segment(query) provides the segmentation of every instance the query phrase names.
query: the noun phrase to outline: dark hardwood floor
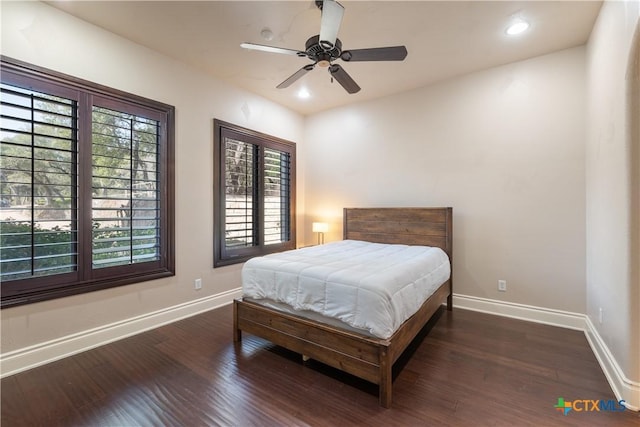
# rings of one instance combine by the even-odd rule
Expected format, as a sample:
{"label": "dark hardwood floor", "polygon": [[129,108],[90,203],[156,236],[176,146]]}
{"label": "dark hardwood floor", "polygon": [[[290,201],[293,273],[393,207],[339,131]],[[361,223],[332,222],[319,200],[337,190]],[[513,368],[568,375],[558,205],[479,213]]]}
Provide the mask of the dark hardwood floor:
{"label": "dark hardwood floor", "polygon": [[554,408],[560,396],[567,401],[615,398],[582,332],[536,324],[457,309],[452,312],[440,311],[395,366],[392,409],[379,407],[376,387],[313,361],[302,362],[301,357],[246,333],[240,346],[232,343],[231,305],[206,313],[3,379],[1,383],[1,427],[20,426],[242,426],[255,425],[336,426],[357,425],[382,426],[640,426],[640,415],[636,412],[570,412],[565,416]]}

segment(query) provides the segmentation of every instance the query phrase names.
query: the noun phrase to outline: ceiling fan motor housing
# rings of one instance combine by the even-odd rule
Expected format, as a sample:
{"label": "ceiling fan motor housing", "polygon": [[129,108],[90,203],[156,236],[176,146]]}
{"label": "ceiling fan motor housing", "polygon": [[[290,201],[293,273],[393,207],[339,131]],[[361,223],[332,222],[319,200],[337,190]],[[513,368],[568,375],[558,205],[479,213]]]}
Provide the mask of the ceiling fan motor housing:
{"label": "ceiling fan motor housing", "polygon": [[320,42],[319,35],[315,35],[307,40],[305,46],[305,50],[309,58],[315,62],[317,62],[319,66],[328,66],[329,63],[339,58],[342,52],[342,42],[337,38],[334,45],[327,50]]}

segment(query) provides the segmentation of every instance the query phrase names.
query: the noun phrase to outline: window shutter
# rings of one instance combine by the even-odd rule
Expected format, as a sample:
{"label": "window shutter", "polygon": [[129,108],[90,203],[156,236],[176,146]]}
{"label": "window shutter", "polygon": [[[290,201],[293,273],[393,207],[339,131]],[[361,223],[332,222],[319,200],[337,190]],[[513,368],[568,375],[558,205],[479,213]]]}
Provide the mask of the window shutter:
{"label": "window shutter", "polygon": [[225,208],[225,245],[227,249],[235,249],[257,245],[257,237],[255,233],[255,222],[257,211],[254,206],[256,186],[254,182],[257,178],[257,167],[258,147],[252,144],[226,137],[224,146],[225,154],[225,179],[224,186]]}
{"label": "window shutter", "polygon": [[232,264],[245,261],[251,257],[294,248],[295,244],[295,149],[294,143],[246,129],[214,119],[214,160],[216,167],[214,178],[214,267]]}
{"label": "window shutter", "polygon": [[1,90],[0,191],[0,251],[2,255],[0,266],[0,281],[37,277],[76,271],[77,265],[77,101],[2,84]]}
{"label": "window shutter", "polygon": [[290,181],[290,154],[267,147],[264,151],[264,239],[265,245],[282,243],[290,239],[289,215],[290,203],[289,197]]}
{"label": "window shutter", "polygon": [[0,255],[1,308],[20,305],[175,275],[174,178],[174,130],[175,110],[172,106],[2,56],[0,60]]}
{"label": "window shutter", "polygon": [[95,269],[160,260],[160,203],[157,164],[158,164],[159,122],[134,115],[94,106],[92,113],[92,265]]}

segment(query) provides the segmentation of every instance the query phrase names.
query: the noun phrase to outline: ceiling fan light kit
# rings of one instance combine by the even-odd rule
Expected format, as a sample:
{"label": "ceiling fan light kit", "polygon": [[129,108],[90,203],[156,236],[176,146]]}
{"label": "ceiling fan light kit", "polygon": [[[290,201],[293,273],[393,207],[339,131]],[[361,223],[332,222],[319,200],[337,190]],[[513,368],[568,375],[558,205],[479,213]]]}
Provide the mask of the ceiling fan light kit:
{"label": "ceiling fan light kit", "polygon": [[346,62],[383,61],[403,61],[407,55],[407,50],[405,46],[397,46],[348,50],[342,51],[342,43],[337,37],[344,13],[344,7],[334,0],[316,0],[315,4],[322,12],[320,34],[310,37],[305,44],[305,51],[300,51],[289,49],[250,43],[241,43],[242,48],[280,54],[293,55],[310,59],[314,62],[304,66],[277,86],[278,89],[286,88],[315,68],[316,65],[322,68],[327,68],[331,76],[350,94],[357,93],[361,89],[346,71],[338,64],[333,63],[339,59]]}

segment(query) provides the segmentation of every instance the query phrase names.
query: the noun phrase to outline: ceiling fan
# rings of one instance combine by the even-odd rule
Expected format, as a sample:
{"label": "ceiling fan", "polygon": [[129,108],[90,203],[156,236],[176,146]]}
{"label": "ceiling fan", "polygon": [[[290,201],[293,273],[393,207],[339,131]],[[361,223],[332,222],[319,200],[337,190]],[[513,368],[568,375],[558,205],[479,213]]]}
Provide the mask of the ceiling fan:
{"label": "ceiling fan", "polygon": [[306,42],[304,51],[276,47],[250,43],[241,43],[243,48],[281,54],[293,55],[310,59],[314,62],[304,66],[276,87],[280,89],[286,88],[315,68],[316,64],[320,67],[327,68],[332,77],[350,94],[357,93],[361,88],[342,67],[334,62],[339,59],[346,62],[367,61],[403,61],[407,55],[406,46],[399,46],[346,50],[342,51],[342,42],[337,37],[344,13],[344,7],[334,0],[315,0],[315,4],[321,11],[321,23],[320,34],[310,37]]}

